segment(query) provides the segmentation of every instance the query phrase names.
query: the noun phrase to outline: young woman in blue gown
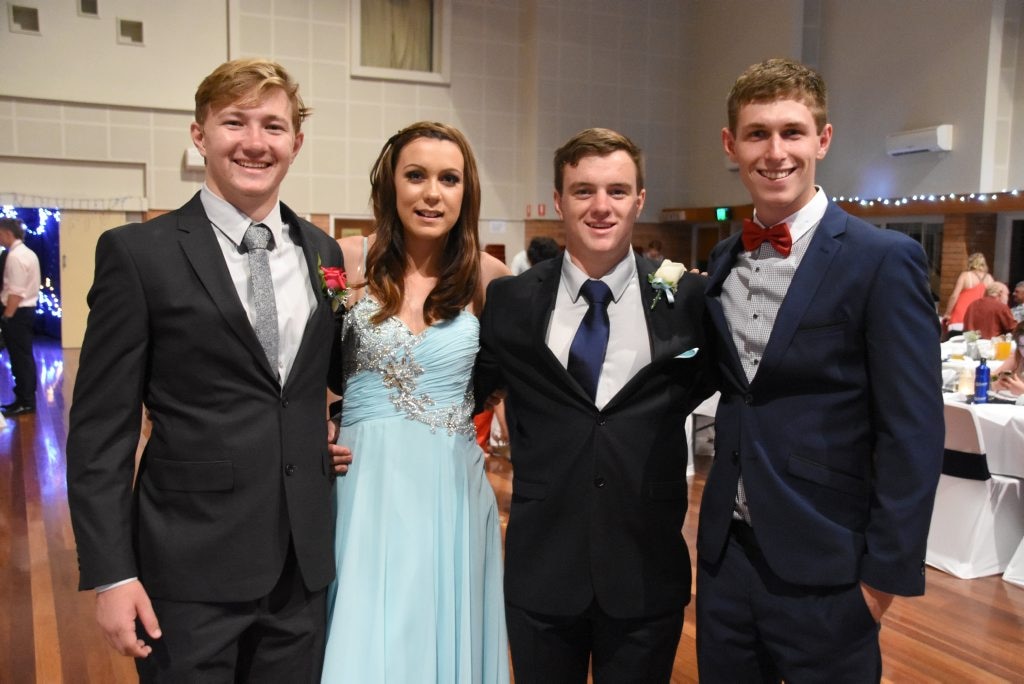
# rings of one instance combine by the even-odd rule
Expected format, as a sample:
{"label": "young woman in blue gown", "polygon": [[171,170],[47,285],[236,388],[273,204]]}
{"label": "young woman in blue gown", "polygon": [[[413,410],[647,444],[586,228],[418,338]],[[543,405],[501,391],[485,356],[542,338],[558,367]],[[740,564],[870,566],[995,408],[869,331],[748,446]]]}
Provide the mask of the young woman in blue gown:
{"label": "young woman in blue gown", "polygon": [[323,682],[504,684],[509,680],[502,586],[500,528],[494,494],[484,474],[484,455],[474,440],[472,377],[485,290],[489,280],[510,273],[503,263],[479,250],[477,227],[481,197],[476,164],[466,139],[457,129],[441,124],[420,121],[388,139],[371,171],[372,199],[376,228],[372,236],[341,238],[350,287],[343,334],[344,392],[339,444],[349,448],[355,460],[337,481],[336,579],[328,594],[328,630]]}

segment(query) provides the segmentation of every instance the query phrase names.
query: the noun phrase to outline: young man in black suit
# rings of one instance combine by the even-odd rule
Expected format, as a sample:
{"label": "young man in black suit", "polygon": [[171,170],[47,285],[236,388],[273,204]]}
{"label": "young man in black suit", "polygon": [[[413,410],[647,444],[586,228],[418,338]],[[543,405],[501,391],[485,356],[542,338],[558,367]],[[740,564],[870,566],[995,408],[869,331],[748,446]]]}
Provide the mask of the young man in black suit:
{"label": "young man in black suit", "polygon": [[[97,246],[95,280],[89,294],[90,313],[73,400],[67,449],[69,498],[81,572],[80,588],[97,590],[97,620],[113,648],[136,659],[141,681],[319,681],[325,623],[325,587],[334,578],[331,469],[325,421],[328,378],[341,379],[331,368],[339,330],[318,267],[342,265],[338,243],[278,201],[279,186],[302,145],[301,121],[306,115],[296,84],[280,65],[262,60],[236,60],[219,66],[198,88],[192,140],[206,159],[205,185],[185,206],[146,223],[123,226],[104,233]],[[153,428],[135,474],[135,454],[144,405]]]}
{"label": "young man in black suit", "polygon": [[487,397],[495,386],[506,389],[516,417],[510,438],[514,469],[513,492],[506,542],[505,592],[512,659],[517,682],[585,682],[591,658],[595,682],[668,682],[690,593],[690,561],[681,530],[687,506],[685,415],[705,397],[700,385],[706,367],[703,279],[676,266],[672,274],[632,251],[633,227],[645,201],[641,152],[629,138],[608,129],[587,129],[572,138],[556,152],[554,204],[566,230],[564,257],[544,261],[519,276],[491,283],[482,322],[476,396]]}

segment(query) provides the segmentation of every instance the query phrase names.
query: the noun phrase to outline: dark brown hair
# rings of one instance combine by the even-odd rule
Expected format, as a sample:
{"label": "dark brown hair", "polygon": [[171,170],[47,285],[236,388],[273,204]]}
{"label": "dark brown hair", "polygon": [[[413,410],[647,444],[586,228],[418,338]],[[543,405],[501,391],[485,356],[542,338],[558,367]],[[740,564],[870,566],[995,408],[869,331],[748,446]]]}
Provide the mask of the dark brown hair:
{"label": "dark brown hair", "polygon": [[644,170],[642,150],[626,136],[606,128],[588,128],[576,134],[556,151],[554,158],[554,178],[555,188],[560,195],[563,190],[563,170],[566,165],[576,166],[582,158],[592,156],[606,156],[618,150],[625,150],[635,163],[637,179],[637,193],[644,188]]}
{"label": "dark brown hair", "polygon": [[824,81],[818,72],[807,66],[789,59],[774,58],[749,66],[738,78],[732,88],[727,101],[729,129],[735,136],[739,111],[742,106],[753,103],[770,103],[780,99],[791,99],[805,104],[811,111],[819,135],[827,123],[827,91]]}
{"label": "dark brown hair", "polygon": [[377,324],[398,313],[403,297],[406,262],[404,229],[398,214],[395,181],[395,169],[401,150],[410,142],[420,137],[452,142],[459,147],[464,160],[463,179],[463,198],[458,219],[445,238],[438,282],[424,303],[424,318],[427,323],[455,318],[473,299],[478,285],[480,268],[478,225],[480,209],[480,188],[476,162],[465,136],[454,127],[434,122],[417,122],[399,131],[386,142],[371,170],[371,198],[376,225],[375,232],[376,238],[367,255],[367,280],[369,290],[382,306],[372,319]]}
{"label": "dark brown hair", "polygon": [[16,239],[23,239],[24,235],[24,227],[20,220],[12,218],[2,217],[0,220],[0,229],[11,232]]}
{"label": "dark brown hair", "polygon": [[202,125],[212,108],[224,106],[244,99],[245,104],[259,102],[270,88],[279,88],[284,91],[291,105],[293,130],[296,134],[301,131],[301,122],[313,112],[304,105],[298,93],[299,85],[280,64],[263,59],[240,59],[227,62],[221,65],[205,78],[195,93],[195,121]]}

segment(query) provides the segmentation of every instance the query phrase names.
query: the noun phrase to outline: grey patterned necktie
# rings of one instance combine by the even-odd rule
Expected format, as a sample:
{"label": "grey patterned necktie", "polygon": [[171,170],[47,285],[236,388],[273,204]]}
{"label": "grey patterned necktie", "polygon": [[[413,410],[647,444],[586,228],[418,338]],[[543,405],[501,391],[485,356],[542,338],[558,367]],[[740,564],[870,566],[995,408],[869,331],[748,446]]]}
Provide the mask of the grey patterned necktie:
{"label": "grey patterned necktie", "polygon": [[255,301],[255,332],[272,368],[277,374],[278,364],[278,326],[275,293],[269,263],[268,247],[272,247],[272,235],[270,229],[263,224],[252,223],[248,228],[242,241],[248,256],[250,279]]}

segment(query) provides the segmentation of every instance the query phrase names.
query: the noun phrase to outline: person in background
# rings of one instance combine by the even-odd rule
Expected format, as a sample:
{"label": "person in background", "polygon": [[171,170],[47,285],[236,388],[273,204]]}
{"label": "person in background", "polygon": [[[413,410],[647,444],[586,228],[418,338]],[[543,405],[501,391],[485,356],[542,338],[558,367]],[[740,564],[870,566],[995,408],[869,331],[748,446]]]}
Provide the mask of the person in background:
{"label": "person in background", "polygon": [[943,410],[938,353],[907,354],[907,350],[939,348],[939,328],[929,291],[928,263],[920,245],[903,234],[879,229],[842,211],[815,183],[816,164],[825,158],[832,139],[825,85],[818,72],[791,60],[771,59],[748,68],[735,83],[728,98],[728,125],[721,132],[724,149],[753,200],[754,216],[742,230],[715,246],[709,260],[708,308],[714,324],[721,395],[715,422],[715,457],[702,494],[697,545],[697,649],[700,680],[710,682],[878,682],[881,676],[879,624],[894,595],[916,596],[924,592],[924,558],[932,508],[943,456]]}
{"label": "person in background", "polygon": [[1017,325],[1011,333],[1016,345],[1016,350],[1013,355],[992,371],[992,390],[997,391],[1002,391],[1019,397],[1024,396],[1024,322]]}
{"label": "person in background", "polygon": [[553,238],[543,236],[539,236],[532,239],[527,249],[527,256],[530,267],[532,267],[543,261],[561,256],[561,248]]}
{"label": "person in background", "polygon": [[644,256],[648,259],[658,264],[660,264],[665,257],[662,252],[662,245],[661,240],[654,240],[650,241],[645,251]]}
{"label": "person in background", "polygon": [[1019,322],[1024,321],[1024,281],[1020,281],[1016,285],[1013,292],[1014,305],[1011,309],[1011,312],[1015,320]]}
{"label": "person in background", "polygon": [[967,270],[959,274],[953,290],[948,300],[945,314],[942,319],[948,331],[953,333],[965,331],[963,320],[967,309],[970,304],[984,296],[987,287],[994,281],[989,273],[986,259],[981,252],[969,254]]}
{"label": "person in background", "polygon": [[517,275],[527,270],[530,266],[527,250],[523,249],[514,255],[509,267],[512,274]]}
{"label": "person in background", "polygon": [[596,128],[577,133],[554,156],[554,204],[567,232],[564,256],[541,262],[522,275],[492,282],[481,324],[481,350],[477,365],[476,396],[488,398],[495,387],[505,389],[514,413],[510,434],[514,474],[506,547],[505,597],[513,668],[516,682],[585,683],[591,666],[594,682],[669,682],[691,587],[689,555],[681,530],[687,507],[685,416],[708,394],[702,383],[707,369],[703,288],[705,280],[678,267],[659,290],[650,283],[659,265],[632,253],[634,225],[646,199],[641,151],[630,139],[612,130]]}
{"label": "person in background", "polygon": [[7,347],[12,375],[14,380],[14,401],[3,405],[0,409],[5,416],[11,417],[35,412],[37,378],[32,346],[36,307],[41,283],[40,266],[37,255],[23,243],[24,227],[18,219],[0,217],[0,246],[5,247],[2,274],[0,332]]}
{"label": "person in background", "polygon": [[509,272],[502,262],[479,250],[480,180],[472,151],[461,131],[443,124],[419,121],[388,139],[371,170],[372,202],[376,226],[373,235],[339,240],[353,275],[343,346],[344,387],[339,440],[356,458],[337,486],[337,537],[334,545],[339,577],[329,591],[328,633],[323,682],[376,682],[502,684],[509,678],[501,579],[501,537],[496,498],[483,469],[483,454],[473,439],[471,377],[479,343],[479,322],[487,283]]}
{"label": "person in background", "polygon": [[986,288],[985,296],[971,303],[966,310],[963,322],[965,331],[978,331],[981,337],[987,339],[1009,332],[1014,328],[1016,322],[1007,304],[1009,293],[1007,286],[1001,282],[995,281]]}
{"label": "person in background", "polygon": [[[80,565],[80,589],[96,589],[96,618],[109,644],[123,655],[135,657],[141,682],[318,682],[326,623],[326,588],[335,575],[331,505],[333,483],[325,418],[328,378],[336,378],[340,329],[318,267],[340,269],[342,255],[335,241],[279,201],[279,187],[303,145],[302,121],[308,114],[292,78],[279,64],[259,59],[240,59],[221,64],[197,87],[191,139],[205,159],[205,182],[185,206],[147,222],[108,230],[97,241],[95,278],[88,296],[90,311],[71,408],[67,452],[68,498]],[[153,427],[135,469],[143,406]]]}

